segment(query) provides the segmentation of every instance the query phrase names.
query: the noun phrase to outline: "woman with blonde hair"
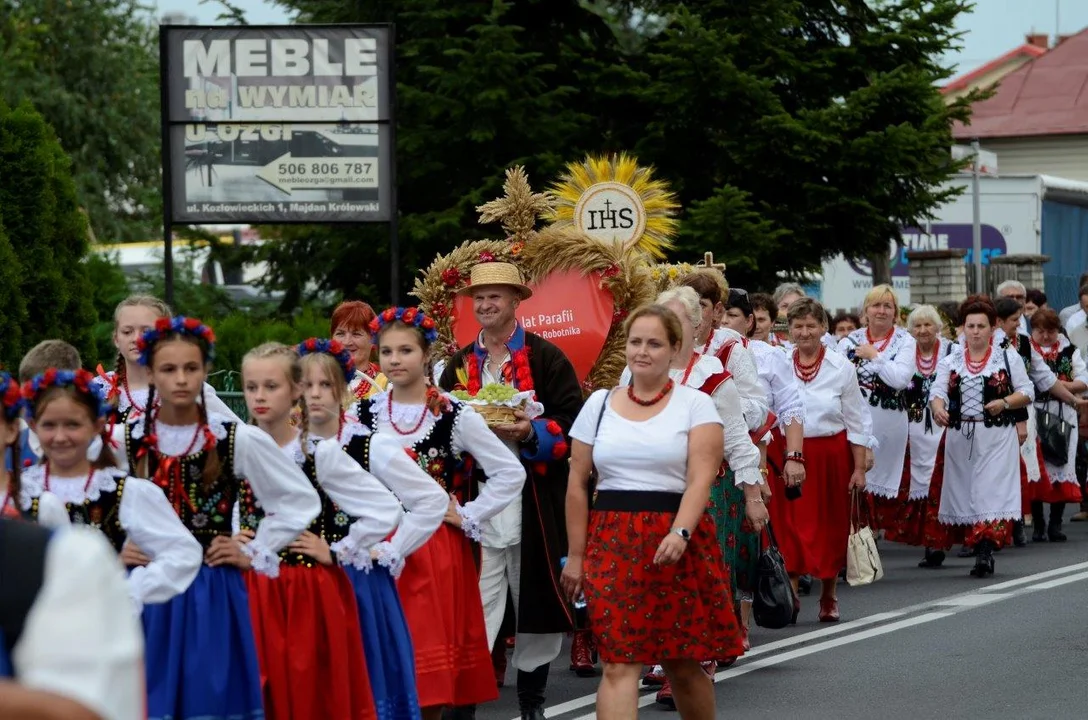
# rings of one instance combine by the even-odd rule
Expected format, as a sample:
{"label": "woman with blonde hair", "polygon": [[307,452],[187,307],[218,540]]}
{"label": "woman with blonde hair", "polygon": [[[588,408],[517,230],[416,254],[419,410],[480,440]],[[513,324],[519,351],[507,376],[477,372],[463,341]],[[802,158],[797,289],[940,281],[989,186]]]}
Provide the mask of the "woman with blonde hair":
{"label": "woman with blonde hair", "polygon": [[838,351],[854,364],[859,386],[870,407],[873,435],[877,441],[872,449],[873,465],[866,472],[866,488],[873,501],[873,525],[885,529],[894,527],[900,508],[899,497],[908,440],[908,423],[905,392],[916,371],[917,344],[911,334],[897,323],[899,319],[899,305],[893,289],[887,284],[874,287],[865,297],[861,311],[868,325],[850,333],[839,342]]}

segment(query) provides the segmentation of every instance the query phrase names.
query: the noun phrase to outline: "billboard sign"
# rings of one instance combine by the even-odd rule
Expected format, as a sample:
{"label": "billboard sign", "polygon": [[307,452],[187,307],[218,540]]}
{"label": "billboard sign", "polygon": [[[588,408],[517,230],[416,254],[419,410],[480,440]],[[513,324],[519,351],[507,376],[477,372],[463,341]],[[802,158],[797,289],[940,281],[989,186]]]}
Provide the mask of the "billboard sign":
{"label": "billboard sign", "polygon": [[392,105],[390,81],[392,32],[389,26],[348,26],[222,27],[166,26],[161,28],[164,140],[164,167],[168,172],[170,222],[180,223],[389,222],[392,211]]}

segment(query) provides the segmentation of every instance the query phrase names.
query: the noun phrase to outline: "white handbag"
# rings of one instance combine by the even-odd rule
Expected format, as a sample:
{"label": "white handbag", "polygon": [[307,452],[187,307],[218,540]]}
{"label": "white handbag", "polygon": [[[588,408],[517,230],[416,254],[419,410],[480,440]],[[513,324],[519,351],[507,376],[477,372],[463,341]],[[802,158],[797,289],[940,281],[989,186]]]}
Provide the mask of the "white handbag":
{"label": "white handbag", "polygon": [[850,534],[848,540],[847,569],[846,580],[851,587],[870,584],[882,578],[884,573],[874,534],[870,527],[860,527],[859,493],[855,490],[851,493]]}

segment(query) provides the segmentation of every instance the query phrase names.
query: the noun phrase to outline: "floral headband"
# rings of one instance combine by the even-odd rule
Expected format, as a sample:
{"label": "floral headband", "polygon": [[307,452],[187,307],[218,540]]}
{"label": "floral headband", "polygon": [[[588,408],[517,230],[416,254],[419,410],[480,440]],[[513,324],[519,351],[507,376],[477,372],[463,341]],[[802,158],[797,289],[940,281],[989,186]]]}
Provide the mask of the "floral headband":
{"label": "floral headband", "polygon": [[324,353],[332,356],[338,363],[348,383],[354,378],[355,366],[352,355],[338,340],[310,338],[297,345],[296,350],[300,356]]}
{"label": "floral headband", "polygon": [[21,386],[7,372],[0,372],[0,402],[2,402],[4,415],[7,421],[12,421],[19,416],[26,405],[26,401],[23,397]]}
{"label": "floral headband", "polygon": [[415,307],[391,307],[386,309],[371,321],[369,328],[371,332],[373,341],[377,343],[377,337],[381,329],[391,322],[399,321],[406,325],[415,327],[420,329],[426,342],[430,345],[437,340],[438,334],[434,321],[419,309]]}
{"label": "floral headband", "polygon": [[[22,396],[28,403],[33,403],[40,397],[42,393],[51,388],[73,387],[79,392],[93,398],[97,407],[97,418],[106,417],[113,411],[112,405],[108,402],[105,391],[96,383],[94,374],[82,369],[73,371],[50,368],[43,373],[36,376],[22,386]],[[6,411],[8,392],[4,392],[4,402]]]}
{"label": "floral headband", "polygon": [[170,318],[159,318],[152,329],[145,332],[137,342],[137,347],[140,352],[139,364],[150,368],[152,351],[156,345],[168,335],[184,335],[203,342],[206,348],[205,355],[206,362],[210,363],[214,361],[215,353],[215,335],[211,328],[198,319],[181,316],[177,316]]}

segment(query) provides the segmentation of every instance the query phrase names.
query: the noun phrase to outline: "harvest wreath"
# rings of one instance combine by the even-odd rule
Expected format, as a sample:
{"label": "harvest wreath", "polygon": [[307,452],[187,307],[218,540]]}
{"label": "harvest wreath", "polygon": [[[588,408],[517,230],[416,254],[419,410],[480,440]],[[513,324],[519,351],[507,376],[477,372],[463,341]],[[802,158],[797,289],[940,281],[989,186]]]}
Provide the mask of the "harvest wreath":
{"label": "harvest wreath", "polygon": [[523,167],[507,169],[503,196],[478,208],[481,223],[500,221],[506,234],[506,239],[469,241],[443,256],[438,256],[416,281],[412,294],[419,299],[422,310],[433,318],[439,334],[439,341],[434,345],[435,362],[448,360],[458,349],[455,330],[459,315],[471,312],[465,304],[458,312],[457,293],[468,286],[473,267],[481,263],[495,262],[510,263],[518,267],[527,285],[539,287],[555,274],[571,273],[585,281],[587,292],[608,291],[612,301],[611,321],[591,369],[581,377],[583,391],[587,394],[598,388],[615,386],[625,365],[625,341],[621,324],[632,310],[654,299],[655,290],[644,254],[637,246],[624,247],[594,238],[571,226],[562,227],[548,226],[536,231],[537,220],[553,211],[554,201],[550,195],[532,192]]}

